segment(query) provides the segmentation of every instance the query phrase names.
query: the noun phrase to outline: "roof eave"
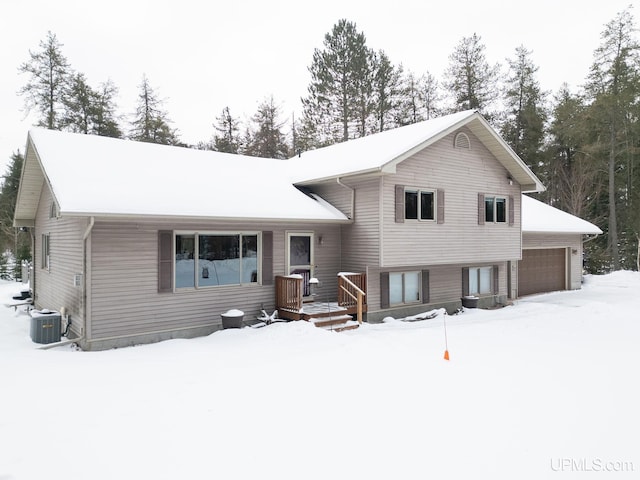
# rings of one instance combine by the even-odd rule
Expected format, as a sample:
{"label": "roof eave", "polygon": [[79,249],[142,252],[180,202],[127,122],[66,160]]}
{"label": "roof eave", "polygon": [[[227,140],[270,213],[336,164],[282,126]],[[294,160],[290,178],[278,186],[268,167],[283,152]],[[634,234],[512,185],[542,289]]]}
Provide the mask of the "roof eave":
{"label": "roof eave", "polygon": [[185,215],[140,214],[132,213],[96,212],[60,211],[59,217],[74,217],[76,218],[93,217],[97,219],[117,219],[130,221],[138,219],[143,220],[173,221],[177,222],[181,221],[190,222],[203,222],[246,223],[300,223],[311,224],[315,223],[332,224],[348,224],[354,222],[348,218],[326,218],[322,219],[304,218],[248,217],[233,217],[211,216]]}

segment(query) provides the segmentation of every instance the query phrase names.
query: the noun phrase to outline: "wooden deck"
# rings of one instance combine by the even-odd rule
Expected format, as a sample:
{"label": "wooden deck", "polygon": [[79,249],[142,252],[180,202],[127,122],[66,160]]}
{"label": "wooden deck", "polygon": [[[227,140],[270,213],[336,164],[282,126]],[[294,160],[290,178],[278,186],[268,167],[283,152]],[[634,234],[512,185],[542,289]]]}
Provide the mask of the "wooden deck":
{"label": "wooden deck", "polygon": [[362,320],[362,313],[367,311],[366,302],[366,278],[365,274],[349,273],[338,274],[338,282],[337,301],[303,301],[303,279],[300,275],[282,276],[276,276],[276,306],[279,318],[291,320],[304,320],[312,322],[317,326],[327,329],[339,331],[358,327]]}

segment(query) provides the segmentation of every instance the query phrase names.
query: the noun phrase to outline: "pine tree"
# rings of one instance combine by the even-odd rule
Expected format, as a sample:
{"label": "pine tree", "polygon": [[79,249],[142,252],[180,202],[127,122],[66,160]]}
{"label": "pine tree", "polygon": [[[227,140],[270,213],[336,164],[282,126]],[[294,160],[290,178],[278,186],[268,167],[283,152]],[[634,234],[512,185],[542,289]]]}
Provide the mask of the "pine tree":
{"label": "pine tree", "polygon": [[456,47],[449,57],[449,66],[446,71],[446,87],[453,98],[453,111],[459,111],[473,109],[477,110],[487,117],[491,117],[493,103],[496,99],[498,90],[497,86],[500,73],[500,65],[489,66],[485,56],[485,46],[481,41],[481,37],[474,33],[472,37],[464,37]]}
{"label": "pine tree", "polygon": [[62,115],[61,126],[65,129],[74,132],[87,134],[91,132],[95,113],[95,109],[97,102],[97,94],[88,84],[83,73],[77,73],[72,76],[67,89],[63,98],[64,111]]}
{"label": "pine tree", "polygon": [[428,70],[426,73],[419,81],[421,87],[420,92],[420,97],[424,112],[424,119],[427,120],[439,116],[441,113],[440,101],[442,100],[440,92],[439,83],[431,73]]}
{"label": "pine tree", "polygon": [[374,108],[376,120],[375,131],[380,132],[395,127],[394,114],[399,100],[400,86],[400,81],[403,68],[394,66],[384,51],[380,50],[374,57],[374,71],[373,80]]}
{"label": "pine tree", "polygon": [[240,128],[240,122],[231,115],[229,107],[228,106],[223,108],[221,115],[217,117],[214,126],[217,133],[214,134],[213,145],[212,144],[213,150],[221,152],[232,153],[237,154],[241,145],[239,132]]}
{"label": "pine tree", "polygon": [[0,247],[1,251],[12,250],[18,266],[21,260],[30,260],[30,234],[21,232],[13,226],[13,221],[22,168],[24,157],[19,151],[11,156],[7,171],[0,186]]}
{"label": "pine tree", "polygon": [[412,71],[408,71],[402,75],[400,82],[400,89],[398,103],[395,113],[395,122],[397,126],[402,126],[412,124],[424,120],[423,114],[421,85],[419,80]]}
{"label": "pine tree", "polygon": [[[312,141],[317,145],[347,140],[351,137],[362,136],[366,130],[366,121],[371,110],[369,96],[371,91],[372,53],[366,45],[366,39],[363,33],[357,31],[355,24],[343,19],[334,26],[331,32],[325,35],[323,50],[315,49],[309,70],[311,74],[311,82],[308,88],[309,95],[303,101],[305,119],[302,123],[307,125],[308,134],[316,137]],[[315,131],[311,132],[311,124]]]}
{"label": "pine tree", "polygon": [[536,78],[537,68],[531,59],[531,52],[523,46],[516,48],[515,59],[508,60],[509,68],[504,99],[505,107],[505,118],[501,130],[502,136],[513,149],[532,169],[538,175],[543,168],[543,150],[545,134],[545,124],[547,116],[544,103],[545,97]]}
{"label": "pine tree", "polygon": [[[602,36],[602,42],[595,52],[586,88],[586,93],[590,101],[589,113],[593,123],[598,129],[592,137],[591,149],[600,160],[605,168],[607,180],[608,205],[607,248],[610,258],[610,265],[613,270],[634,265],[637,261],[628,254],[621,257],[621,250],[630,251],[629,242],[634,241],[638,231],[637,210],[629,207],[628,203],[634,199],[620,185],[628,186],[623,178],[633,178],[629,171],[637,160],[637,154],[631,149],[638,141],[637,105],[640,88],[640,71],[639,46],[636,36],[636,27],[631,11],[627,9],[616,16],[613,20],[606,24]],[[625,238],[619,238],[619,223],[621,223]],[[624,212],[633,214],[632,218],[622,218]]]}
{"label": "pine tree", "polygon": [[118,91],[117,87],[109,80],[100,85],[99,89],[95,94],[94,114],[93,118],[92,133],[97,135],[118,138],[123,138],[123,133],[119,125],[119,119],[116,112],[117,108],[115,102]]}
{"label": "pine tree", "polygon": [[138,103],[134,117],[131,123],[132,127],[130,134],[130,139],[138,141],[171,145],[178,145],[179,141],[175,130],[170,127],[170,121],[167,116],[166,112],[162,109],[162,102],[157,96],[145,75],[139,87]]}
{"label": "pine tree", "polygon": [[290,152],[284,135],[281,130],[284,124],[279,118],[280,115],[279,108],[275,103],[272,96],[260,104],[257,111],[252,118],[252,125],[248,130],[246,146],[244,153],[253,156],[269,158],[277,158],[284,159],[290,157]]}
{"label": "pine tree", "polygon": [[19,72],[29,74],[30,77],[26,85],[17,92],[25,97],[25,109],[29,112],[34,109],[38,111],[40,115],[37,125],[52,129],[61,129],[61,114],[63,110],[63,100],[71,74],[71,68],[68,61],[61,51],[62,44],[58,41],[56,35],[49,31],[46,40],[39,43],[40,50],[35,52],[29,51],[30,60],[19,66]]}

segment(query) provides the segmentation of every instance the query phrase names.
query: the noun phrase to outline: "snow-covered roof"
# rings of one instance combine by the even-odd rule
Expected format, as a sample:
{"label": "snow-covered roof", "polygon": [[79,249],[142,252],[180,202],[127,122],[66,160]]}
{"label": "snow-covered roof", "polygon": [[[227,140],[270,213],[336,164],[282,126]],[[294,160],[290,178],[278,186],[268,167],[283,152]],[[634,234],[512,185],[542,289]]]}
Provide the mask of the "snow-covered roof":
{"label": "snow-covered roof", "polygon": [[315,150],[307,151],[291,159],[295,166],[291,177],[293,182],[299,184],[309,184],[344,176],[371,173],[385,172],[394,173],[396,165],[410,156],[441,139],[463,126],[467,127],[504,166],[515,180],[522,186],[523,191],[543,191],[544,187],[540,181],[477,111],[467,110],[351,140]]}
{"label": "snow-covered roof", "polygon": [[40,194],[45,179],[51,188],[61,215],[106,216],[149,216],[260,220],[349,222],[344,214],[317,196],[305,194],[297,187],[350,175],[394,173],[398,163],[462,127],[467,128],[504,166],[523,191],[541,191],[545,188],[531,171],[477,111],[470,110],[441,117],[307,152],[287,160],[260,158],[41,129],[30,129],[15,219],[16,226],[32,225]]}
{"label": "snow-covered roof", "polygon": [[522,229],[523,233],[565,233],[588,234],[603,234],[602,230],[595,225],[587,221],[551,206],[525,195],[522,195]]}
{"label": "snow-covered roof", "polygon": [[[62,215],[95,215],[193,217],[204,218],[347,222],[348,218],[338,210],[318,197],[313,198],[297,189],[290,181],[285,169],[287,161],[252,157],[94,136],[39,129],[33,129],[29,133],[26,161],[33,172],[41,170],[48,181]],[[25,203],[16,210],[16,221],[35,216]],[[38,188],[36,181],[32,192],[28,192],[29,182],[25,182],[20,193],[25,199]],[[41,162],[38,170],[33,163]]]}

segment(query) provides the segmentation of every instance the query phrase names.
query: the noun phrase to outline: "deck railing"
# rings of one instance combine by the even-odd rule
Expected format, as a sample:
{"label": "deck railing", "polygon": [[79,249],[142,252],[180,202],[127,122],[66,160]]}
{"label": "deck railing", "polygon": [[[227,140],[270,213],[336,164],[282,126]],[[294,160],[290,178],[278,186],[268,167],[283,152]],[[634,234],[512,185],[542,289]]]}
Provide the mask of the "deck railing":
{"label": "deck railing", "polygon": [[291,275],[289,276],[276,276],[276,308],[296,312],[300,312],[302,308],[303,298],[303,278],[299,275]]}
{"label": "deck railing", "polygon": [[[358,321],[362,323],[362,314],[366,305],[366,274],[362,273],[338,273],[338,281],[337,302],[339,306],[352,311],[355,309]],[[300,275],[289,275],[287,276],[276,276],[276,309],[296,313],[300,313],[303,307],[304,289],[304,278]]]}
{"label": "deck railing", "polygon": [[357,318],[358,323],[362,323],[362,318],[363,308],[366,303],[366,274],[362,273],[338,273],[338,305],[348,308],[356,306]]}

